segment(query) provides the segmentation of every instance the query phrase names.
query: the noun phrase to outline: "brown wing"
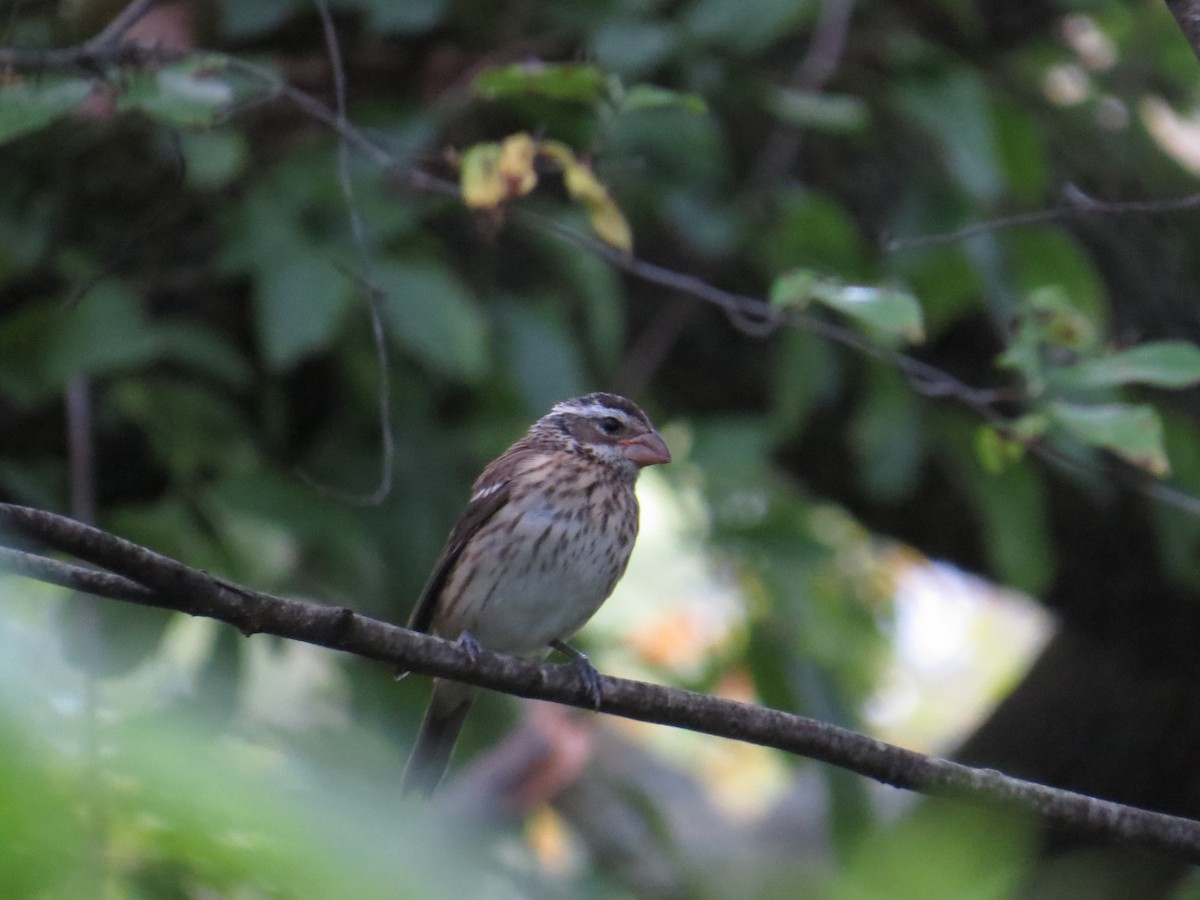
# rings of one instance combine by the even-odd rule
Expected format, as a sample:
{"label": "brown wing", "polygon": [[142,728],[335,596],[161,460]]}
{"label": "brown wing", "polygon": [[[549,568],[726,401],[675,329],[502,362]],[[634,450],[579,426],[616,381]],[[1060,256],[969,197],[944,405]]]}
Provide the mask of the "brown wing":
{"label": "brown wing", "polygon": [[488,480],[485,474],[476,484],[475,498],[470,502],[454,527],[443,551],[409,619],[408,628],[420,632],[428,632],[434,617],[442,590],[468,542],[508,501],[510,493],[510,480]]}

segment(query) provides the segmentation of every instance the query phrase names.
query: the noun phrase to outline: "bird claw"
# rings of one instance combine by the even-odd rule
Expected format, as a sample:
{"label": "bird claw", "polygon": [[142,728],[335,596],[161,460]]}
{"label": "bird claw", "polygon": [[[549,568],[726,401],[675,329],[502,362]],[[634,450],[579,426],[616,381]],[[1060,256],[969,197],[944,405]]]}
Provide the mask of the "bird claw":
{"label": "bird claw", "polygon": [[599,710],[602,704],[603,698],[602,676],[591,663],[587,655],[561,641],[554,641],[551,646],[571,659],[569,666],[575,669],[588,694],[594,709]]}
{"label": "bird claw", "polygon": [[477,662],[480,651],[482,648],[479,643],[469,631],[463,631],[457,639],[457,644],[463,649],[472,665]]}

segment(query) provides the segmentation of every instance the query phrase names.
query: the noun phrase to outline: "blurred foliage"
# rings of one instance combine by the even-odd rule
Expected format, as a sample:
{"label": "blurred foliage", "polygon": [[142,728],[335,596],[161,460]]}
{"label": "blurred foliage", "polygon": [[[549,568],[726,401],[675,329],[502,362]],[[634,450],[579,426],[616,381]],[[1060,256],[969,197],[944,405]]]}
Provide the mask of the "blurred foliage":
{"label": "blurred foliage", "polygon": [[[1114,267],[1134,264],[1066,221],[905,247],[903,241],[1017,209],[1052,205],[1063,184],[1106,197],[1171,195],[1191,188],[1176,148],[1158,142],[1139,113],[1147,96],[1184,111],[1196,103],[1195,63],[1163,7],[1067,2],[1007,20],[999,3],[858,4],[841,46],[811,43],[831,0],[645,0],[478,5],[432,0],[331,1],[346,61],[351,119],[400,162],[461,182],[468,201],[413,190],[353,153],[341,174],[334,134],[276,95],[276,76],[327,99],[334,91],[316,8],[296,0],[184,2],[182,19],[147,18],[143,35],[211,49],[178,62],[123,71],[0,71],[0,493],[7,500],[68,510],[73,479],[61,398],[77,378],[90,385],[99,524],[222,576],[403,621],[478,469],[559,398],[593,388],[619,388],[643,399],[676,452],[662,483],[688,511],[676,531],[742,603],[703,664],[665,665],[671,654],[648,650],[629,669],[708,691],[740,682],[760,701],[853,727],[876,684],[886,649],[891,578],[884,541],[822,493],[853,497],[883,516],[918,501],[953,539],[968,531],[979,553],[961,562],[1006,585],[1039,592],[1055,579],[1044,471],[1026,450],[1039,442],[1084,465],[1113,455],[1200,494],[1196,425],[1182,391],[1200,380],[1200,353],[1166,301],[1161,328],[1116,328],[1108,286]],[[474,843],[437,832],[394,796],[401,758],[424,701],[424,686],[349,660],[327,663],[345,686],[329,722],[284,729],[247,716],[254,662],[245,641],[199,642],[187,691],[129,686],[170,665],[174,619],[134,632],[101,603],[93,639],[112,656],[93,690],[122,714],[102,721],[100,758],[81,747],[83,691],[54,653],[22,656],[21,628],[55,629],[44,592],[5,582],[7,650],[0,734],[0,894],[7,896],[475,896],[482,881],[497,895],[625,894],[598,845],[560,880],[547,876],[511,826]],[[833,848],[805,877],[830,897],[1002,897],[1015,890],[1035,851],[1028,826],[935,805],[885,829],[878,803],[859,780],[823,771],[823,833]],[[536,224],[594,232],[615,247],[858,333],[889,352],[871,357],[786,327],[767,338],[738,332],[739,319],[627,278]],[[887,361],[894,348],[932,358],[1007,401],[1005,423],[924,396]],[[4,41],[32,48],[68,43],[110,18],[115,4],[87,1],[13,8]],[[376,508],[345,503],[380,480],[379,379],[367,310],[377,289],[387,346],[394,489]],[[1162,563],[1178,583],[1196,588],[1197,517],[1165,506],[1154,511]],[[789,896],[792,861],[765,854],[753,878],[680,876],[696,896]],[[484,702],[467,730],[462,756],[494,744],[510,724],[506,704]],[[1192,226],[1175,220],[1164,241],[1180,271],[1196,275]],[[601,661],[621,663],[619,630],[583,640]],[[643,607],[665,600],[634,579],[621,587]],[[930,470],[945,474],[940,497],[921,492]],[[347,194],[365,227],[360,247],[347,208]],[[963,505],[942,511],[951,486]]]}

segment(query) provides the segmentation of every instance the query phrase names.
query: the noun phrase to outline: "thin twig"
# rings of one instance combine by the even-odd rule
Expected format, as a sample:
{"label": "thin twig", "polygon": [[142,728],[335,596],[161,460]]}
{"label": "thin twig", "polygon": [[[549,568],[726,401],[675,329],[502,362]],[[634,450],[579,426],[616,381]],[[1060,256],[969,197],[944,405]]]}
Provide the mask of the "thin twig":
{"label": "thin twig", "polygon": [[[856,0],[824,0],[809,45],[794,70],[790,86],[793,90],[815,92],[822,89],[835,72],[843,54],[846,38]],[[780,122],[766,139],[750,180],[753,185],[770,186],[792,167],[802,145],[802,131],[794,126]]]}
{"label": "thin twig", "polygon": [[83,44],[83,47],[96,51],[102,51],[116,46],[122,42],[128,33],[149,11],[154,4],[155,0],[133,0],[116,15],[105,28],[91,39]]}
{"label": "thin twig", "polygon": [[1076,187],[1070,186],[1064,193],[1061,205],[1046,209],[1030,211],[981,221],[947,232],[890,240],[885,248],[892,252],[956,243],[976,236],[1014,228],[1091,217],[1123,215],[1158,215],[1200,208],[1200,193],[1158,200],[1120,201],[1101,201],[1084,194]]}
{"label": "thin twig", "polygon": [[[78,588],[88,583],[117,599],[219,619],[248,634],[263,633],[334,649],[428,675],[453,679],[514,695],[592,709],[595,698],[571,666],[548,666],[484,650],[470,651],[459,644],[358,615],[350,610],[278,597],[230,584],[118,537],[64,517],[30,508],[0,503],[0,536],[7,532],[110,569],[124,578],[105,578],[82,568],[35,558],[25,551],[0,552],[0,570]],[[766,746],[825,762],[900,788],[1002,806],[1035,814],[1050,824],[1080,835],[1124,841],[1168,852],[1200,864],[1200,822],[1131,807],[1017,779],[989,769],[979,769],[902,748],[813,719],[755,705],[637,681],[601,676],[601,712]]]}
{"label": "thin twig", "polygon": [[391,417],[391,395],[388,348],[383,324],[385,292],[375,282],[372,275],[372,262],[364,222],[356,201],[350,172],[349,155],[346,78],[335,23],[325,0],[315,0],[321,21],[334,84],[336,117],[335,122],[338,135],[337,162],[337,177],[351,227],[353,241],[358,252],[361,274],[356,278],[366,299],[377,366],[378,389],[377,404],[381,444],[379,474],[375,488],[364,494],[350,494],[318,482],[301,469],[299,474],[309,485],[350,504],[378,506],[391,493],[395,456],[395,448]]}
{"label": "thin twig", "polygon": [[77,68],[101,68],[105,66],[134,65],[177,59],[183,54],[146,47],[123,41],[127,34],[149,11],[156,0],[132,0],[96,35],[84,42],[67,48],[40,49],[0,47],[0,67],[54,70]]}
{"label": "thin twig", "polygon": [[[803,313],[773,308],[760,298],[724,291],[695,276],[663,267],[621,252],[545,218],[517,208],[517,214],[540,222],[539,228],[581,248],[640,280],[665,286],[722,308],[733,326],[750,336],[765,337],[785,326],[801,329],[891,365],[907,378],[914,391],[928,397],[955,399],[997,428],[1005,431],[1010,419],[994,406],[997,402],[1019,400],[1010,389],[975,388],[932,365],[875,342],[859,332]],[[364,154],[397,182],[419,192],[458,198],[460,188],[454,183],[403,164],[387,149],[322,102],[291,85],[269,69],[233,56],[221,57],[229,69],[257,79],[269,89],[273,98],[287,100],[313,119],[331,128],[347,145]],[[892,249],[953,241],[991,230],[1090,215],[1156,214],[1200,207],[1200,194],[1157,201],[1101,202],[1074,191],[1067,196],[1071,205],[1051,210],[1037,211],[981,223],[955,232],[895,241]],[[1153,491],[1136,471],[1124,466],[1106,474],[1149,499],[1193,513],[1200,511],[1200,499],[1174,488],[1160,486]],[[1049,443],[1011,435],[1037,457],[1063,470],[1097,472],[1096,467],[1056,451]]]}

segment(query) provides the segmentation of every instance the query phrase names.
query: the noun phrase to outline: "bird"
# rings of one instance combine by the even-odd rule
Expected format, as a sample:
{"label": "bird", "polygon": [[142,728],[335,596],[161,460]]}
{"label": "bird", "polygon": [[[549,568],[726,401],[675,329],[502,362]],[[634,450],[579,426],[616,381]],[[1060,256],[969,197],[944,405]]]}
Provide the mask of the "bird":
{"label": "bird", "polygon": [[[643,410],[633,402],[614,393],[596,392],[557,403],[520,438],[485,468],[473,484],[471,499],[455,524],[410,617],[408,628],[459,642],[473,655],[481,647],[501,653],[542,658],[555,649],[572,659],[598,707],[601,698],[599,677],[585,655],[565,643],[597,612],[624,573],[638,533],[639,509],[634,486],[643,467],[671,462],[670,450]],[[403,774],[403,793],[429,797],[442,780],[459,733],[478,689],[441,678],[434,679],[430,702]]]}

